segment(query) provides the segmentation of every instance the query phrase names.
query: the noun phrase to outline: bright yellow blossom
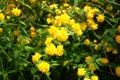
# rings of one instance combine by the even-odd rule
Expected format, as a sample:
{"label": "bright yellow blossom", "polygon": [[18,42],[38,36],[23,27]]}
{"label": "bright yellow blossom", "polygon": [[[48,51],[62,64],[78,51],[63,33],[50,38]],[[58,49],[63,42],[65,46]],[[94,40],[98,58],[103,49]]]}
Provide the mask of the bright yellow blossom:
{"label": "bright yellow blossom", "polygon": [[12,12],[13,15],[18,16],[21,14],[21,9],[15,8],[13,8],[11,12]]}
{"label": "bright yellow blossom", "polygon": [[0,27],[0,32],[4,31],[2,30],[4,29]]}
{"label": "bright yellow blossom", "polygon": [[0,13],[0,21],[5,19],[5,15],[2,13]]}
{"label": "bright yellow blossom", "polygon": [[107,64],[109,62],[107,58],[102,58],[101,61],[101,63]]}
{"label": "bright yellow blossom", "polygon": [[58,56],[62,56],[63,54],[64,48],[63,50],[63,45],[61,45],[57,46],[56,56],[57,55]]}
{"label": "bright yellow blossom", "polygon": [[117,31],[120,32],[120,25],[118,25]]}
{"label": "bright yellow blossom", "polygon": [[83,68],[78,68],[77,75],[80,77],[85,75],[86,74],[86,70]]}
{"label": "bright yellow blossom", "polygon": [[120,44],[120,35],[118,35],[115,37],[115,41],[119,44]]}
{"label": "bright yellow blossom", "polygon": [[89,78],[85,78],[82,80],[91,80]]}
{"label": "bright yellow blossom", "polygon": [[80,27],[84,32],[86,30],[87,26],[85,22],[81,22],[83,23],[80,23]]}
{"label": "bright yellow blossom", "polygon": [[51,44],[48,45],[45,49],[46,54],[51,55],[51,56],[55,55],[57,50],[55,45],[51,43]]}
{"label": "bright yellow blossom", "polygon": [[90,40],[89,39],[85,39],[84,42],[84,44],[88,46],[89,44],[90,46]]}
{"label": "bright yellow blossom", "polygon": [[42,62],[39,64],[38,64],[37,68],[38,66],[39,71],[42,71],[40,72],[45,73],[49,71],[50,69],[50,64],[46,62],[42,61],[44,62]]}
{"label": "bright yellow blossom", "polygon": [[100,23],[104,22],[104,15],[103,14],[99,14],[96,18],[98,22],[102,22]]}
{"label": "bright yellow blossom", "polygon": [[53,39],[52,37],[48,37],[45,42],[45,44],[46,46],[50,45]]}
{"label": "bright yellow blossom", "polygon": [[106,50],[106,52],[110,53],[109,52],[113,50],[109,47],[107,47]]}
{"label": "bright yellow blossom", "polygon": [[91,78],[91,80],[99,80],[98,76],[97,75],[93,75]]}
{"label": "bright yellow blossom", "polygon": [[95,71],[96,69],[94,66],[95,63],[90,63],[92,64],[88,64],[90,65],[88,66],[91,71]]}
{"label": "bright yellow blossom", "polygon": [[93,58],[91,56],[87,56],[86,58],[85,56],[85,60],[86,64],[88,62]]}
{"label": "bright yellow blossom", "polygon": [[41,54],[36,52],[35,55],[32,56],[32,61],[33,63],[38,62],[38,60],[42,57]]}
{"label": "bright yellow blossom", "polygon": [[118,66],[115,70],[116,75],[120,77],[120,66]]}

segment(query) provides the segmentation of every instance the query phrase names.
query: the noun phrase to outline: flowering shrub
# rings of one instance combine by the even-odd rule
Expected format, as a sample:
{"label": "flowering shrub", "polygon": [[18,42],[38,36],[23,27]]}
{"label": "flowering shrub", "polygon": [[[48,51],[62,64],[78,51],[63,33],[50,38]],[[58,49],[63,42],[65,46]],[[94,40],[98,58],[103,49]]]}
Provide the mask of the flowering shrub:
{"label": "flowering shrub", "polygon": [[12,80],[15,78],[19,80],[25,80],[29,79],[32,80],[56,80],[65,79],[74,80],[78,79],[79,80],[99,80],[104,78],[99,77],[99,73],[111,75],[116,77],[117,80],[120,76],[120,36],[120,9],[119,11],[120,4],[115,0],[52,0],[1,0],[0,5],[0,63],[0,79],[7,80]]}

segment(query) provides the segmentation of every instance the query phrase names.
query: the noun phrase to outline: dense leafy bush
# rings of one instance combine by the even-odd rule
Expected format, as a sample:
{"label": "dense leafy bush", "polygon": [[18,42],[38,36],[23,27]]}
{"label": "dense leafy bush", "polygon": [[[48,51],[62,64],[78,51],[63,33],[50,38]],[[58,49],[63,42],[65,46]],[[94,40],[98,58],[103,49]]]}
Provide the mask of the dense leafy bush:
{"label": "dense leafy bush", "polygon": [[[15,80],[13,79],[22,80],[62,80],[68,80],[66,79],[73,80],[100,80],[98,79],[105,80],[119,80],[120,74],[120,11],[119,9],[120,5],[118,1],[112,0],[1,0],[0,3],[0,61],[0,79],[7,80]],[[111,76],[106,78],[107,77],[103,75]]]}

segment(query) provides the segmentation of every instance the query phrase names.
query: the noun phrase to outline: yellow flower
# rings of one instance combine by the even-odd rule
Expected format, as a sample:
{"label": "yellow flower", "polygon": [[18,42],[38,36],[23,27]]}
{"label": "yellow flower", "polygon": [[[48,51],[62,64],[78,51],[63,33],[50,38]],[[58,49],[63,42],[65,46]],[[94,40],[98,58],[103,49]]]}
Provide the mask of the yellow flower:
{"label": "yellow flower", "polygon": [[7,7],[8,9],[12,9],[15,8],[16,5],[13,3],[9,4]]}
{"label": "yellow flower", "polygon": [[50,69],[50,64],[46,62],[42,61],[44,62],[42,62],[39,64],[38,64],[37,68],[38,66],[39,71],[42,71],[40,72],[45,73],[49,71]]}
{"label": "yellow flower", "polygon": [[63,64],[64,66],[70,62],[67,60],[63,62]]}
{"label": "yellow flower", "polygon": [[112,52],[112,54],[116,54],[114,55],[118,54],[118,50],[117,49],[113,49]]}
{"label": "yellow flower", "polygon": [[111,5],[108,5],[107,4],[106,9],[111,11],[113,8]]}
{"label": "yellow flower", "polygon": [[52,23],[52,19],[51,18],[47,18],[47,23],[50,24]]}
{"label": "yellow flower", "polygon": [[92,13],[95,15],[98,11],[99,13],[99,9],[98,8],[94,8],[93,10],[92,8]]}
{"label": "yellow flower", "polygon": [[2,13],[0,13],[0,21],[5,19],[5,15]]}
{"label": "yellow flower", "polygon": [[48,37],[45,42],[45,44],[46,46],[50,45],[53,39],[52,37]]}
{"label": "yellow flower", "polygon": [[119,33],[120,31],[120,24],[117,29],[118,31]]}
{"label": "yellow flower", "polygon": [[35,55],[32,55],[32,61],[33,63],[38,62],[38,60],[42,57],[41,54],[36,52]]}
{"label": "yellow flower", "polygon": [[91,80],[99,80],[98,76],[97,75],[93,75],[91,78]]}
{"label": "yellow flower", "polygon": [[98,22],[101,22],[101,24],[104,20],[104,15],[103,14],[99,14],[96,18]]}
{"label": "yellow flower", "polygon": [[91,19],[95,16],[94,15],[93,13],[89,11],[86,15],[87,19]]}
{"label": "yellow flower", "polygon": [[84,7],[84,12],[86,12],[92,9],[91,8],[91,7],[87,5],[85,6]]}
{"label": "yellow flower", "polygon": [[80,23],[80,27],[84,32],[86,30],[87,26],[85,22],[81,22],[83,23]]}
{"label": "yellow flower", "polygon": [[70,5],[68,3],[64,3],[63,5],[64,7],[68,7]]}
{"label": "yellow flower", "polygon": [[76,23],[75,22],[72,26],[72,28],[77,35],[77,36],[81,36],[83,33],[80,27],[80,24]]}
{"label": "yellow flower", "polygon": [[85,61],[86,63],[90,61],[92,57],[91,56],[87,56],[86,58],[85,56]]}
{"label": "yellow flower", "polygon": [[85,75],[86,73],[85,69],[83,68],[78,68],[77,75],[80,77]]}
{"label": "yellow flower", "polygon": [[68,38],[68,33],[66,29],[62,27],[56,34],[55,32],[55,38],[60,41],[66,41]]}
{"label": "yellow flower", "polygon": [[17,8],[13,8],[11,12],[12,12],[13,15],[18,16],[21,14],[21,10]]}
{"label": "yellow flower", "polygon": [[17,36],[19,35],[19,29],[18,31],[17,29],[13,31],[14,35]]}
{"label": "yellow flower", "polygon": [[118,35],[115,37],[115,41],[119,44],[120,44],[120,35]]}
{"label": "yellow flower", "polygon": [[120,77],[120,66],[118,66],[115,70],[116,75]]}
{"label": "yellow flower", "polygon": [[101,61],[101,63],[107,64],[109,62],[107,58],[102,58]]}
{"label": "yellow flower", "polygon": [[48,33],[53,36],[54,39],[55,35],[59,30],[58,28],[53,25],[49,27],[51,28],[48,29]]}
{"label": "yellow flower", "polygon": [[97,30],[98,28],[98,24],[94,24],[96,23],[92,24],[90,27],[94,30]]}
{"label": "yellow flower", "polygon": [[72,26],[75,22],[74,18],[73,20],[72,18],[69,23],[70,26]]}
{"label": "yellow flower", "polygon": [[0,27],[0,32],[4,31],[2,30],[4,29]]}
{"label": "yellow flower", "polygon": [[95,44],[94,49],[97,50],[98,50],[98,46],[99,48],[98,44]]}
{"label": "yellow flower", "polygon": [[90,63],[92,64],[88,64],[90,65],[88,66],[91,71],[95,71],[96,69],[94,66],[95,63]]}
{"label": "yellow flower", "polygon": [[90,46],[90,40],[89,39],[85,39],[84,42],[84,44],[88,46],[89,44]]}
{"label": "yellow flower", "polygon": [[109,47],[107,47],[106,49],[106,53],[107,51],[109,53],[112,49]]}
{"label": "yellow flower", "polygon": [[63,54],[64,48],[63,50],[63,45],[61,45],[57,46],[56,56],[57,55],[58,56],[62,56]]}
{"label": "yellow flower", "polygon": [[91,80],[89,78],[85,78],[82,80]]}
{"label": "yellow flower", "polygon": [[57,50],[55,45],[51,43],[51,44],[48,45],[45,49],[46,54],[51,55],[51,56],[55,55],[55,54]]}

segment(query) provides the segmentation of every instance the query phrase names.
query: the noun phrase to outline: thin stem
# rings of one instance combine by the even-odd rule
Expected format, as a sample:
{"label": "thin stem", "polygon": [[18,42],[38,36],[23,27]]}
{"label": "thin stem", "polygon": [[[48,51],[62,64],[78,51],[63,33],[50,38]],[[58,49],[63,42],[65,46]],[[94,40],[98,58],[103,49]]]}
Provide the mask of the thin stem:
{"label": "thin stem", "polygon": [[105,0],[108,2],[114,4],[118,6],[120,6],[120,4],[115,2],[109,1],[111,0]]}
{"label": "thin stem", "polygon": [[1,45],[0,47],[1,49],[4,54],[10,59],[10,58],[2,47]]}

